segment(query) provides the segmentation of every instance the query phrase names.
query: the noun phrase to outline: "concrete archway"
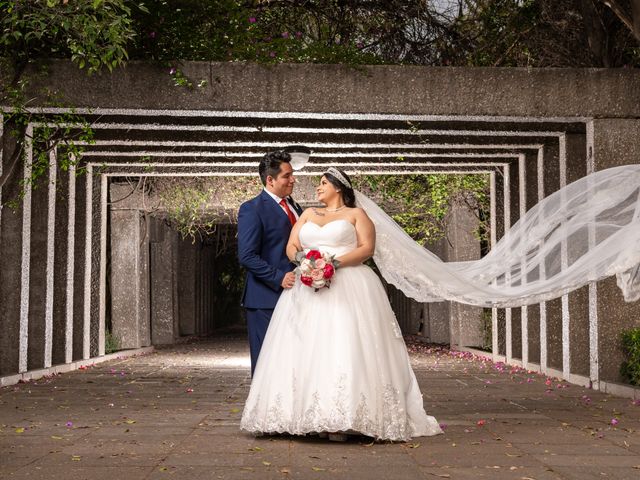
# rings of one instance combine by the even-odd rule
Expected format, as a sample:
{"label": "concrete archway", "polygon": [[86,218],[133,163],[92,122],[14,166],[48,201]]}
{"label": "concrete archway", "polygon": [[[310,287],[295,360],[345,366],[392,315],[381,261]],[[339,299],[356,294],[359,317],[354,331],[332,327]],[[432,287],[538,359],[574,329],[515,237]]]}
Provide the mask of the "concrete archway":
{"label": "concrete archway", "polygon": [[[108,176],[144,174],[151,167],[156,174],[180,174],[202,168],[218,174],[242,174],[265,149],[291,143],[310,145],[316,152],[318,168],[335,156],[344,159],[345,167],[365,171],[408,172],[438,167],[450,172],[472,168],[502,168],[503,175],[493,175],[495,238],[537,201],[562,186],[593,171],[639,160],[640,75],[635,71],[424,68],[416,67],[370,67],[361,72],[337,66],[284,65],[268,68],[247,64],[186,63],[183,70],[189,77],[210,79],[208,88],[190,91],[173,88],[168,77],[150,65],[132,64],[120,75],[84,78],[67,63],[53,63],[46,85],[62,92],[68,103],[93,124],[97,143],[88,146],[81,161],[88,173],[84,178],[58,171],[52,152],[51,180],[61,185],[71,202],[57,202],[54,189],[28,191],[18,212],[3,211],[0,220],[1,299],[4,306],[0,322],[3,331],[0,373],[8,379],[51,366],[55,357],[67,364],[103,355],[105,220]],[[494,358],[600,388],[615,388],[622,354],[616,341],[620,329],[635,325],[639,306],[624,304],[610,280],[536,307],[494,312]],[[3,200],[14,193],[19,179],[29,175],[29,163],[0,193]],[[5,134],[3,162],[8,162],[13,145]],[[504,351],[498,351],[498,323],[504,324]],[[53,294],[61,288],[69,293],[61,297]],[[141,155],[159,162],[139,162]],[[45,116],[61,110],[44,108]],[[41,126],[33,123],[26,134]]]}

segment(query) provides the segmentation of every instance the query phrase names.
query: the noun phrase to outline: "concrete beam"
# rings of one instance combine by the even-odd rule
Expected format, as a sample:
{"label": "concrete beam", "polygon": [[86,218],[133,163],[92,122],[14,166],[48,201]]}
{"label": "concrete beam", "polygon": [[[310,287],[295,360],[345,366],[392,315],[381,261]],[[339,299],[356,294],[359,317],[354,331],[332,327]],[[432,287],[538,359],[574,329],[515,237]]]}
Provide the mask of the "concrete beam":
{"label": "concrete beam", "polygon": [[367,66],[357,69],[339,65],[292,64],[263,65],[237,62],[182,62],[181,71],[190,78],[208,80],[208,86],[191,90],[176,88],[163,66],[132,61],[112,75],[96,75],[89,77],[70,62],[51,60],[46,78],[35,74],[31,94],[40,99],[38,93],[45,87],[59,92],[68,104],[77,107],[156,109],[163,110],[169,104],[175,109],[253,111],[258,105],[261,110],[272,112],[331,112],[348,114],[416,114],[480,116],[545,117],[640,117],[640,73],[634,69],[581,69],[477,68],[401,66]]}

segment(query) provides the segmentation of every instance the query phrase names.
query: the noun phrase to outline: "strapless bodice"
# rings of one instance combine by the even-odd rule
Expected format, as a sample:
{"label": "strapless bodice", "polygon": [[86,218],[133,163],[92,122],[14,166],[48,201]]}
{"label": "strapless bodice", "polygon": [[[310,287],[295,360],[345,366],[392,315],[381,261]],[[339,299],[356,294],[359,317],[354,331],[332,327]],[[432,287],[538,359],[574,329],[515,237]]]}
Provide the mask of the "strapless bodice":
{"label": "strapless bodice", "polygon": [[357,246],[357,240],[356,231],[354,225],[347,220],[339,219],[330,222],[322,226],[312,222],[308,221],[302,226],[299,232],[299,238],[303,249],[307,250],[313,248],[336,255],[342,255],[356,248]]}

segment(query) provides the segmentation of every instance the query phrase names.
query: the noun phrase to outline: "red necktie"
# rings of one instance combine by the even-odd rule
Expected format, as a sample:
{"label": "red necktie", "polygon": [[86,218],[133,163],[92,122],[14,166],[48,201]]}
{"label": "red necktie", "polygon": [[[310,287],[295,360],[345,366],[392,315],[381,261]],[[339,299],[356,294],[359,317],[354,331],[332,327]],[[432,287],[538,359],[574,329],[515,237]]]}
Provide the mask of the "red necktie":
{"label": "red necktie", "polygon": [[281,199],[280,204],[284,209],[287,215],[292,226],[296,223],[296,218],[292,211],[290,209],[285,199]]}

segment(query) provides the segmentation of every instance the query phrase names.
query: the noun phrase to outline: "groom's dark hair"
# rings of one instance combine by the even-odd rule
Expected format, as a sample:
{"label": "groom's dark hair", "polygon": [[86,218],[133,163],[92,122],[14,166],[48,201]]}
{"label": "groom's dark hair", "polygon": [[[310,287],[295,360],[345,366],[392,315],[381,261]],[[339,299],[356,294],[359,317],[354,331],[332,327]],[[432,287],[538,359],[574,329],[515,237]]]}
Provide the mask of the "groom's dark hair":
{"label": "groom's dark hair", "polygon": [[266,153],[262,159],[261,159],[258,170],[262,184],[266,186],[267,176],[272,176],[275,180],[280,172],[280,167],[283,162],[289,163],[291,160],[290,154],[284,151],[280,150]]}

